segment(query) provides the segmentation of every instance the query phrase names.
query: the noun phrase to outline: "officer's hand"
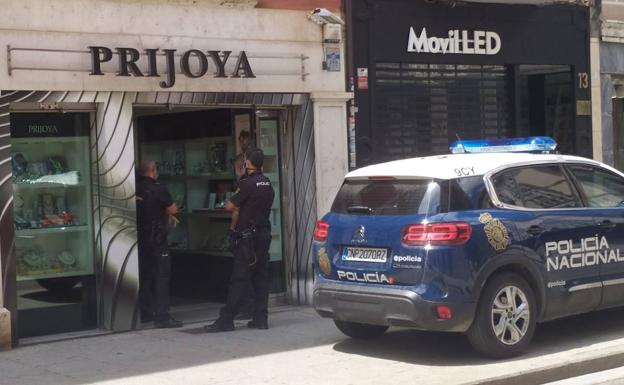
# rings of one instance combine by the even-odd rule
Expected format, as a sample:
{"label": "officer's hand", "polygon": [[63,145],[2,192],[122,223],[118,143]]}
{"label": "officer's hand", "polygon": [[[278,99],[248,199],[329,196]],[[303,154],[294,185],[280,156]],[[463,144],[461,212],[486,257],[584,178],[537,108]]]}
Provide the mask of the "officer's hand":
{"label": "officer's hand", "polygon": [[233,252],[237,245],[238,241],[240,238],[240,233],[237,231],[230,229],[229,229],[227,234],[228,238],[228,249]]}
{"label": "officer's hand", "polygon": [[173,215],[169,215],[168,220],[168,224],[173,226],[174,228],[179,222],[179,220]]}

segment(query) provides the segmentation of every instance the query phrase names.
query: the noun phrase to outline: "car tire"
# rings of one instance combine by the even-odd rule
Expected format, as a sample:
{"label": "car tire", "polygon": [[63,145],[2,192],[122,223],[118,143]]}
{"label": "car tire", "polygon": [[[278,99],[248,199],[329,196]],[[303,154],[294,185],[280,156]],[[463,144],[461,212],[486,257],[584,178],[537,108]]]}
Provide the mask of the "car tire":
{"label": "car tire", "polygon": [[[535,296],[531,287],[522,277],[514,273],[507,272],[495,276],[485,287],[479,300],[475,317],[471,326],[467,332],[468,339],[475,350],[484,355],[495,358],[507,358],[519,355],[529,345],[535,330],[537,311]],[[509,298],[515,299],[511,302]]]}
{"label": "car tire", "polygon": [[336,327],[344,334],[352,338],[357,339],[369,339],[378,337],[384,334],[388,328],[388,326],[375,325],[352,322],[336,320],[334,320]]}

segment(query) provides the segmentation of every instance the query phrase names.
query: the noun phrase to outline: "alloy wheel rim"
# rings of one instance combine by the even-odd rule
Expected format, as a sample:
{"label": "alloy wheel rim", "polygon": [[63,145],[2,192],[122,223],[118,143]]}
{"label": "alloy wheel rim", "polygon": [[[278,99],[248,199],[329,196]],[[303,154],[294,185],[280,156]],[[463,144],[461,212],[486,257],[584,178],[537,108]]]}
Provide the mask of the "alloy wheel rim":
{"label": "alloy wheel rim", "polygon": [[520,288],[510,285],[502,288],[496,295],[492,304],[491,317],[492,330],[499,341],[506,345],[515,345],[523,339],[528,330],[530,318],[530,310],[526,295]]}

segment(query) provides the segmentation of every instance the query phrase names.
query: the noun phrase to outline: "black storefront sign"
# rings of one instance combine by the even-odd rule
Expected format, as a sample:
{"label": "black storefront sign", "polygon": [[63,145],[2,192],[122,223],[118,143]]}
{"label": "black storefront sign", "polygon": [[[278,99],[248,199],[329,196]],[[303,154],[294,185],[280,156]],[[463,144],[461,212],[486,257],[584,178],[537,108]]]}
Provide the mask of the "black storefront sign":
{"label": "black storefront sign", "polygon": [[[216,68],[213,78],[238,78],[242,77],[249,78],[255,78],[254,74],[245,51],[240,51],[234,69],[231,73],[226,73],[225,67],[233,51],[222,51],[210,50],[205,52],[197,49],[191,49],[182,54],[179,65],[183,74],[190,78],[200,78],[207,74],[209,67],[209,58]],[[164,55],[166,64],[165,69],[167,80],[159,83],[161,88],[172,88],[176,80],[175,49],[145,49],[143,54],[147,57],[148,67],[146,74],[142,72],[137,63],[141,58],[142,54],[138,49],[121,47],[114,50],[118,58],[118,67],[117,76],[159,77],[160,73],[157,64],[157,55]],[[91,58],[91,70],[90,75],[104,75],[101,68],[102,63],[111,61],[113,57],[113,50],[107,47],[99,46],[89,46]],[[198,70],[194,72],[191,68],[191,60],[195,60],[198,65]]]}
{"label": "black storefront sign", "polygon": [[[419,0],[350,0],[346,2],[350,44],[350,75],[355,78],[356,126],[356,150],[358,166],[399,158],[430,155],[447,150],[448,143],[460,136],[468,138],[548,134],[559,137],[561,151],[591,157],[591,116],[576,113],[577,101],[590,101],[589,66],[589,11],[587,7],[568,5],[551,5],[543,6],[459,3],[453,6],[440,2],[434,3]],[[367,83],[360,88],[359,72],[367,68]]]}
{"label": "black storefront sign", "polygon": [[88,136],[89,122],[89,114],[65,113],[40,113],[30,114],[16,113],[11,115],[11,137],[16,138],[30,138],[63,137]]}

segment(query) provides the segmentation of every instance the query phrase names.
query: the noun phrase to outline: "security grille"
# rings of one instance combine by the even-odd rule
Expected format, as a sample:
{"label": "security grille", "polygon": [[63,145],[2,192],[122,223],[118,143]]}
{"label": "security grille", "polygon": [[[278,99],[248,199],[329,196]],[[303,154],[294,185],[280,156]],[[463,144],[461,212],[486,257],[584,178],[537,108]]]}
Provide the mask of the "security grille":
{"label": "security grille", "polygon": [[375,100],[376,109],[374,125],[375,160],[380,161],[448,153],[448,145],[459,137],[463,139],[492,138],[507,136],[510,130],[510,120],[511,112],[508,75],[505,66],[485,65],[446,65],[399,63],[376,63]]}

